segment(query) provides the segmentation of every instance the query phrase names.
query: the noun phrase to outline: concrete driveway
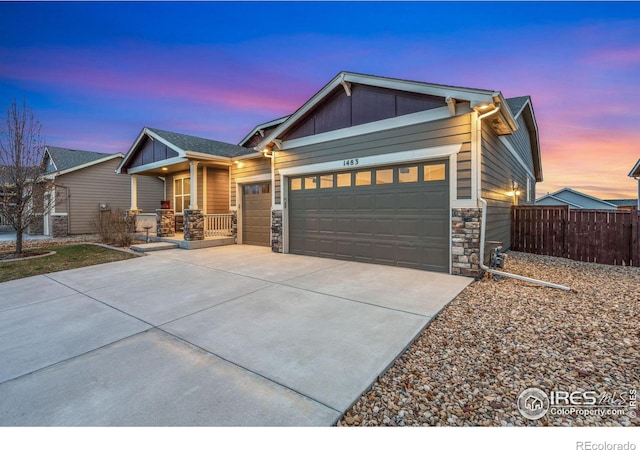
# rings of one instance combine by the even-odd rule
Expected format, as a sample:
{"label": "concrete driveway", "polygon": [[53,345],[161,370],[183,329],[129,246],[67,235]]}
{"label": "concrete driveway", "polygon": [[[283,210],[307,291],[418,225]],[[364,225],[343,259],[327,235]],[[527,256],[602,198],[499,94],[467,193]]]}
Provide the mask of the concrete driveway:
{"label": "concrete driveway", "polygon": [[470,283],[471,279],[414,270],[302,256],[274,254],[267,248],[239,245],[196,250],[168,250],[129,260],[12,281],[0,285],[0,425],[57,426],[324,426],[334,424],[348,407],[366,390],[447,303]]}

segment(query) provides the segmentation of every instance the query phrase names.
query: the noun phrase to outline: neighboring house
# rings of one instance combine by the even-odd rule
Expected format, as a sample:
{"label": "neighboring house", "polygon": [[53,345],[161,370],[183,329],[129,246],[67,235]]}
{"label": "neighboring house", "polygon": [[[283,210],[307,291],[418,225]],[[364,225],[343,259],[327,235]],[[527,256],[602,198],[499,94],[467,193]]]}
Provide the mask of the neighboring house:
{"label": "neighboring house", "polygon": [[606,209],[613,210],[618,208],[616,204],[611,203],[567,187],[566,187],[555,192],[543,196],[536,200],[535,204],[541,206],[569,206],[570,209]]}
{"label": "neighboring house", "polygon": [[[209,214],[217,208],[234,215],[237,223],[237,242],[270,246],[276,251],[416,268],[474,276],[479,274],[479,240],[483,198],[487,203],[486,239],[510,245],[510,209],[513,204],[533,204],[536,184],[542,177],[538,130],[530,97],[504,98],[500,91],[456,87],[342,72],[291,115],[257,126],[236,146],[144,127],[117,170],[137,178],[166,174],[168,195],[177,216],[188,207]],[[222,180],[213,187],[212,172]],[[132,206],[143,196],[138,192]]]}
{"label": "neighboring house", "polygon": [[604,201],[608,203],[610,203],[616,205],[617,209],[620,210],[631,210],[638,207],[638,200],[634,199],[605,199]]}
{"label": "neighboring house", "polygon": [[[34,234],[59,235],[90,233],[95,231],[91,224],[100,211],[119,210],[126,212],[130,207],[131,178],[116,174],[116,169],[124,157],[122,153],[112,154],[70,149],[51,146],[45,146],[44,157],[45,177],[53,180],[56,187],[55,204],[49,214],[45,215],[40,227],[35,227],[30,231]],[[148,177],[138,185],[139,192],[144,192],[144,198],[138,206],[145,211],[153,212],[160,207],[160,202],[163,198],[164,183],[159,178]],[[46,203],[51,198],[45,198]]]}
{"label": "neighboring house", "polygon": [[628,176],[632,177],[638,181],[638,193],[637,208],[639,212],[640,210],[640,159],[639,159],[631,171]]}

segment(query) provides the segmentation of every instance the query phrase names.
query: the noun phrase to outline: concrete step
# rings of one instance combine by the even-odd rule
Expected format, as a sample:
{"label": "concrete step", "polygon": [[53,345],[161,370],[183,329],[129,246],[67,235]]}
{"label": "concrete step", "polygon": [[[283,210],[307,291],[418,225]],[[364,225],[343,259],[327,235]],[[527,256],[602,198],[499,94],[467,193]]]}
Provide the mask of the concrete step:
{"label": "concrete step", "polygon": [[149,243],[137,244],[129,246],[131,249],[138,252],[146,252],[164,250],[177,248],[179,247],[177,243],[165,242],[151,242]]}

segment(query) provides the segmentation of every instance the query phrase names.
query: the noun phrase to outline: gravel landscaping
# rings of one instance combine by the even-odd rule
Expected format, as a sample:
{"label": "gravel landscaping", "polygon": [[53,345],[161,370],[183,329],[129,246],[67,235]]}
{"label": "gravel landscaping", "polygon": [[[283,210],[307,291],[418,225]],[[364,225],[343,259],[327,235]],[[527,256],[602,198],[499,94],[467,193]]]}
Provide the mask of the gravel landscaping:
{"label": "gravel landscaping", "polygon": [[566,259],[510,252],[505,267],[509,272],[570,286],[575,292],[566,292],[505,278],[495,281],[487,277],[469,286],[441,312],[406,351],[346,413],[337,426],[638,426],[640,421],[627,414],[615,416],[547,414],[538,420],[525,419],[516,408],[517,398],[525,388],[536,387],[547,393],[554,391],[595,391],[599,394],[618,396],[640,388],[640,269],[570,261]]}
{"label": "gravel landscaping", "polygon": [[[81,235],[74,235],[65,237],[53,238],[23,239],[23,250],[55,245],[62,245],[72,243],[96,243],[100,242],[100,237],[96,234],[85,234]],[[15,233],[5,232],[2,234],[5,236],[9,235],[12,240],[4,240],[0,241],[0,251],[15,250]]]}

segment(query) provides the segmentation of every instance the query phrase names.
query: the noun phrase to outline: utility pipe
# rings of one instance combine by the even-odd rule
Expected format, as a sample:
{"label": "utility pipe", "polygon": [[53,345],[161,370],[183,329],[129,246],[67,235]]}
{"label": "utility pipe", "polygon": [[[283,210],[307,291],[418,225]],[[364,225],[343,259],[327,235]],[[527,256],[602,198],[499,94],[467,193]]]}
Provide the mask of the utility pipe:
{"label": "utility pipe", "polygon": [[[490,268],[484,264],[486,215],[488,206],[486,200],[482,198],[482,194],[481,189],[478,189],[478,199],[482,204],[482,212],[480,242],[480,247],[479,264],[480,268],[491,274],[517,279],[523,281],[566,291],[572,291],[572,289],[566,286],[535,279],[505,272],[495,270]],[[498,112],[501,108],[501,104],[499,104],[495,109],[477,117],[478,122],[479,121]]]}
{"label": "utility pipe", "polygon": [[482,213],[481,231],[480,240],[480,247],[479,264],[482,269],[489,273],[496,275],[503,276],[549,287],[566,291],[573,291],[570,287],[565,286],[531,278],[505,272],[495,270],[488,267],[484,264],[485,238],[485,228],[487,204],[486,200],[479,196],[479,201],[483,204]]}

